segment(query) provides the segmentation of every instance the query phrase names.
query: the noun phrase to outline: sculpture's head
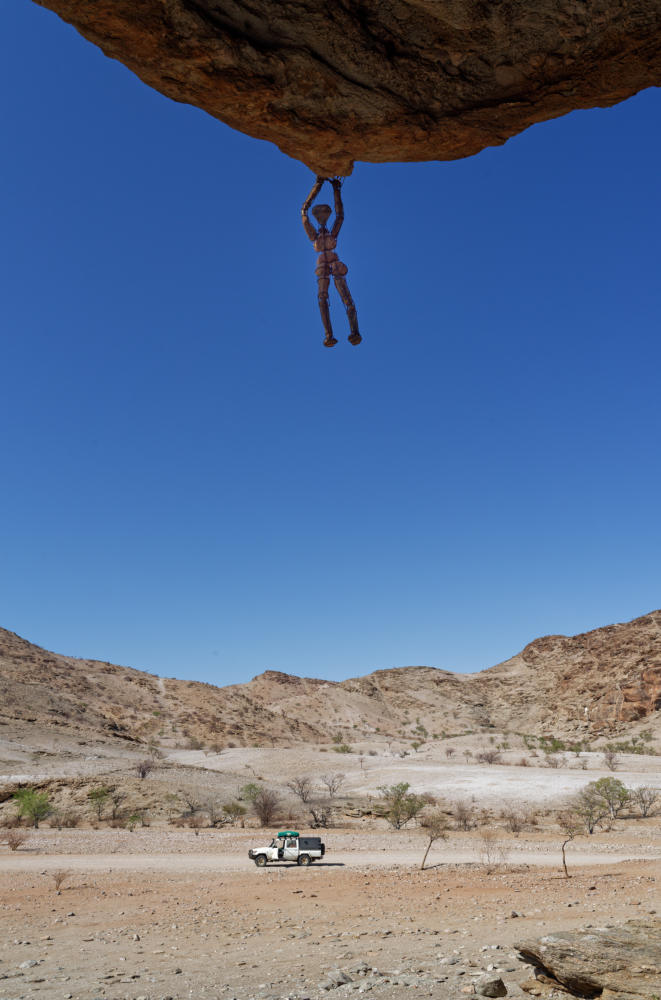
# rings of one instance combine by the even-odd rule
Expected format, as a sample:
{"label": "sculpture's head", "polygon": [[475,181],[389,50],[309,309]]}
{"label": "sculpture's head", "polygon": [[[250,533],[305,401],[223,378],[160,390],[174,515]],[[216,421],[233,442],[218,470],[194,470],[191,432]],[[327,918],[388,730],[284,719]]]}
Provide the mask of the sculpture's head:
{"label": "sculpture's head", "polygon": [[331,214],[331,207],[325,204],[320,204],[313,207],[311,211],[316,220],[320,226],[325,226]]}

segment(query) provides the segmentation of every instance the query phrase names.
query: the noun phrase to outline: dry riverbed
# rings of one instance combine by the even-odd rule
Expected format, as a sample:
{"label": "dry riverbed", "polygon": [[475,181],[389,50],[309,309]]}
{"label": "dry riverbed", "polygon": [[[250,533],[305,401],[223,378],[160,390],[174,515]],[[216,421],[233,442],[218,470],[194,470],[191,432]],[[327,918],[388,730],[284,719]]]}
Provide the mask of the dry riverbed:
{"label": "dry riverbed", "polygon": [[[617,861],[633,851],[625,836],[609,835],[612,850],[604,854],[601,843],[570,846],[571,880],[560,876],[558,845],[546,835],[508,839],[509,863],[491,868],[479,861],[477,836],[459,835],[430,853],[428,871],[418,871],[424,836],[419,830],[393,835],[327,831],[328,866],[255,868],[244,855],[248,845],[263,836],[259,831],[139,831],[41,831],[15,854],[0,847],[0,901],[3,933],[0,954],[0,1000],[51,998],[55,1000],[157,1000],[194,998],[342,998],[370,991],[377,998],[429,996],[444,1000],[472,994],[474,983],[485,973],[502,976],[511,995],[524,997],[517,984],[531,973],[516,957],[514,942],[557,927],[598,926],[661,910],[659,864],[650,848],[644,861]],[[451,848],[472,852],[471,860],[461,865],[451,858]],[[70,871],[57,894],[53,874],[58,869]],[[536,852],[545,863],[533,866],[521,858]],[[596,852],[603,863],[591,867]]]}

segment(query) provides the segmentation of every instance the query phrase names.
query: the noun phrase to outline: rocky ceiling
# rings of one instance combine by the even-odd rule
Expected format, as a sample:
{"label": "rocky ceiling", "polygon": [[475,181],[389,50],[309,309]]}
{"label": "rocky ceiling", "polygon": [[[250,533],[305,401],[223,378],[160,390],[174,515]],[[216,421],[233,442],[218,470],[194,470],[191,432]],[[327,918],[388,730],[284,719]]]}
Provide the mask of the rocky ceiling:
{"label": "rocky ceiling", "polygon": [[271,141],[321,175],[349,174],[355,160],[376,162],[456,159],[502,143],[530,125],[576,109],[611,105],[650,85],[661,85],[661,0],[186,0],[34,0],[76,27],[82,35],[137,74],[143,81],[174,100],[194,105],[242,132]]}

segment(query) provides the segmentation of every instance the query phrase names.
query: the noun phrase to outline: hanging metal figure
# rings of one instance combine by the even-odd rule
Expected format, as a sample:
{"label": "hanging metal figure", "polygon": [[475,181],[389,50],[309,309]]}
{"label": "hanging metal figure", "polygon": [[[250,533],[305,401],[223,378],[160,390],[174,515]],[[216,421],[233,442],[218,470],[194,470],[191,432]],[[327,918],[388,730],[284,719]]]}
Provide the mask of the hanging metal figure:
{"label": "hanging metal figure", "polygon": [[[346,281],[347,267],[338,257],[335,251],[338,235],[344,220],[344,213],[341,195],[341,179],[337,177],[331,179],[318,177],[301,210],[302,220],[305,231],[319,255],[315,271],[318,282],[318,302],[325,333],[324,346],[331,347],[337,343],[332,330],[328,292],[331,275],[346,309],[350,327],[349,342],[353,345],[358,345],[362,339],[358,329],[357,312]],[[329,231],[326,226],[332,211],[330,206],[322,204],[312,207],[312,213],[319,225],[318,231],[310,221],[308,213],[313,202],[324,184],[325,180],[330,180],[334,190],[335,221]]]}

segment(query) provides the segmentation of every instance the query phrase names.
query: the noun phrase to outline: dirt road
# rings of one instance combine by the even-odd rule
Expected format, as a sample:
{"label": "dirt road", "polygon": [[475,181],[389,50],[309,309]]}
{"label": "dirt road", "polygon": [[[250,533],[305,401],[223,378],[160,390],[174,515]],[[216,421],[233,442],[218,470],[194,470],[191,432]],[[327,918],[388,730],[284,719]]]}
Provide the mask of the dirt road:
{"label": "dirt road", "polygon": [[[10,854],[0,854],[0,872],[40,872],[63,868],[79,872],[140,871],[177,873],[210,871],[219,872],[258,872],[245,854],[200,854],[196,855],[174,854],[134,855],[127,854],[47,855],[39,853],[18,852]],[[421,863],[422,851],[399,851],[385,850],[378,853],[370,851],[335,851],[322,862],[315,862],[314,867],[330,871],[334,868],[364,869],[417,869]],[[568,851],[568,863],[589,866],[610,865],[626,861],[645,860],[645,854],[630,852],[602,852]],[[512,866],[559,867],[559,850],[549,848],[545,850],[509,850],[506,862]],[[439,850],[430,852],[427,862],[428,867],[443,865],[476,865],[480,863],[475,851]],[[296,866],[289,864],[269,864],[269,870],[290,870]]]}

